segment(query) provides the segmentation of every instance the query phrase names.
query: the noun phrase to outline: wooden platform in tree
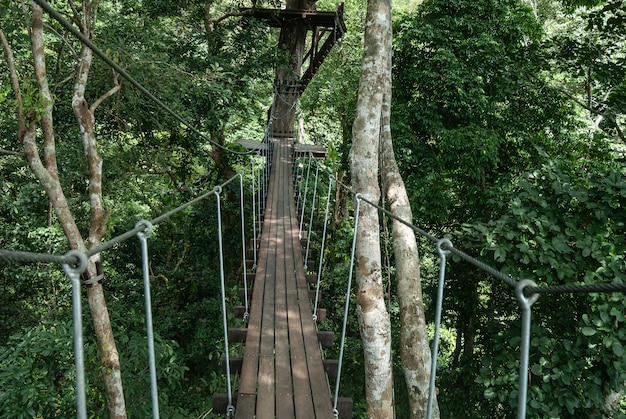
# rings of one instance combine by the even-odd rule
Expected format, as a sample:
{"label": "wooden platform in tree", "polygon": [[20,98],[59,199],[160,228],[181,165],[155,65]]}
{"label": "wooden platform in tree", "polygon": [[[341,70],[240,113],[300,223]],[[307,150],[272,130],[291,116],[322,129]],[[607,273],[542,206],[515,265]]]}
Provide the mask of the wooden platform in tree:
{"label": "wooden platform in tree", "polygon": [[[231,336],[240,341],[245,341],[245,352],[242,360],[231,362],[231,368],[241,369],[240,378],[236,396],[236,418],[334,418],[333,409],[326,371],[332,370],[332,363],[324,362],[318,337],[324,341],[332,343],[332,338],[318,333],[312,318],[312,308],[298,231],[298,219],[293,198],[293,146],[291,140],[281,139],[274,142],[271,173],[255,278],[253,287],[248,328],[231,331]],[[338,408],[341,417],[351,417],[352,403],[350,399],[342,399]],[[214,399],[214,410],[219,411],[225,397],[217,395]]]}

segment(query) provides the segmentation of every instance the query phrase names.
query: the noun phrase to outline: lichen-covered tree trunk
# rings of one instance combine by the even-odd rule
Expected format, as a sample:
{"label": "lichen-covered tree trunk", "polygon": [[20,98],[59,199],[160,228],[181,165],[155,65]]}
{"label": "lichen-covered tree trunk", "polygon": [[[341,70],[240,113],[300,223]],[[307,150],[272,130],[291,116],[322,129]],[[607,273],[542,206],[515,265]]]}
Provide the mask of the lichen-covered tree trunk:
{"label": "lichen-covered tree trunk", "polygon": [[[400,354],[409,397],[410,417],[414,419],[421,419],[425,416],[428,397],[431,357],[427,336],[421,286],[419,256],[414,231],[400,221],[393,219],[393,245],[395,261],[397,290],[400,312]],[[383,187],[392,213],[399,218],[412,224],[412,213],[406,189],[395,159],[390,127],[391,89],[387,88],[383,103],[383,110],[381,174]],[[439,411],[435,403],[433,418],[439,418]],[[388,84],[392,80],[389,73]]]}
{"label": "lichen-covered tree trunk", "polygon": [[[362,202],[359,214],[359,227],[356,233],[356,271],[358,314],[364,353],[367,407],[369,418],[394,418],[394,409],[390,319],[385,305],[381,271],[381,259],[378,209]],[[368,4],[365,27],[364,48],[355,119],[353,125],[353,142],[350,159],[353,185],[355,191],[371,202],[378,203],[380,198],[380,191],[378,183],[379,144],[380,144],[382,108],[389,54],[385,49],[391,32],[391,3],[387,0],[369,0]]]}
{"label": "lichen-covered tree trunk", "polygon": [[[87,241],[90,248],[98,246],[104,237],[108,221],[109,212],[104,209],[102,191],[102,159],[98,152],[95,131],[95,110],[102,101],[119,90],[118,83],[90,106],[85,97],[86,89],[93,57],[93,53],[88,47],[83,47],[77,68],[76,82],[73,89],[72,106],[80,131],[89,172],[90,226]],[[126,412],[119,358],[101,282],[98,281],[87,287],[87,297],[98,345],[109,414],[110,418],[126,418]],[[96,5],[89,2],[84,2],[81,29],[84,35],[91,39],[92,16],[95,12]],[[99,254],[90,258],[87,277],[92,278],[101,274],[96,267],[101,264]]]}

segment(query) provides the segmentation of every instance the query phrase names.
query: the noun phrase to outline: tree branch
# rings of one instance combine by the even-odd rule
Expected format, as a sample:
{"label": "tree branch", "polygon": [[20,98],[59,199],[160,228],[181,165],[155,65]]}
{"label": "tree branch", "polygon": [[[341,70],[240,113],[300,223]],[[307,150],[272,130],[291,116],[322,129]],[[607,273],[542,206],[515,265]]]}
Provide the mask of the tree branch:
{"label": "tree branch", "polygon": [[38,5],[33,3],[32,8],[33,12],[31,41],[34,60],[33,64],[40,96],[40,103],[43,110],[41,114],[41,124],[44,140],[44,160],[45,166],[53,178],[58,179],[58,169],[56,159],[56,153],[54,129],[52,113],[54,101],[49,88],[46,66],[43,30],[43,9]]}
{"label": "tree branch", "polygon": [[97,107],[105,100],[114,94],[118,92],[121,88],[118,78],[118,74],[113,70],[113,75],[114,87],[113,87],[103,95],[94,101],[89,110],[93,115]]}
{"label": "tree branch", "polygon": [[623,142],[626,143],[626,138],[624,134],[615,117],[607,111],[603,111],[588,104],[575,97],[575,95],[569,92],[564,89],[557,87],[557,90],[578,105],[587,110],[592,114],[600,116],[609,120],[613,125],[615,127],[618,138]]}
{"label": "tree branch", "polygon": [[178,191],[180,193],[188,193],[195,197],[196,195],[191,188],[190,188],[183,182],[179,181],[176,177],[176,172],[170,167],[165,168],[160,168],[152,164],[145,162],[141,162],[139,165],[141,169],[147,173],[152,174],[167,174],[169,177],[172,183]]}
{"label": "tree branch", "polygon": [[22,157],[25,155],[22,153],[10,150],[2,149],[0,149],[0,155],[9,156],[18,156]]}
{"label": "tree branch", "polygon": [[23,101],[13,55],[12,50],[5,36],[4,32],[0,28],[0,40],[2,44],[4,56],[9,68],[9,75],[11,83],[16,99],[16,105],[18,116],[18,137],[22,137],[26,131],[26,125],[24,116]]}
{"label": "tree branch", "polygon": [[220,17],[211,21],[212,26],[218,25],[218,24],[227,19],[233,17],[240,17],[247,16],[251,15],[252,11],[253,10],[245,10],[247,11],[237,12],[227,13]]}

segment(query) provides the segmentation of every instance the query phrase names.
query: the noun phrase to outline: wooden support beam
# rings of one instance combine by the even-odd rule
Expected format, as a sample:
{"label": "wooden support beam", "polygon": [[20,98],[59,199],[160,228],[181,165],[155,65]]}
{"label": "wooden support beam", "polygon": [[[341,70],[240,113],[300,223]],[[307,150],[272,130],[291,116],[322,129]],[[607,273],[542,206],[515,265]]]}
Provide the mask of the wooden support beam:
{"label": "wooden support beam", "polygon": [[336,378],[338,373],[338,360],[334,360],[326,359],[323,362],[324,368],[328,376],[332,378]]}

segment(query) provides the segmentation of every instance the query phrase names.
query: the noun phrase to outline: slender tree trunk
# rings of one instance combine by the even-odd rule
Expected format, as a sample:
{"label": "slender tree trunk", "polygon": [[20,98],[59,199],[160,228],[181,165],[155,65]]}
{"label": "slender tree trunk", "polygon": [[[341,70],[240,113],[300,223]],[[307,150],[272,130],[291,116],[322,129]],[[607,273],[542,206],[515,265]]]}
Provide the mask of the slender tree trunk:
{"label": "slender tree trunk", "polygon": [[[400,310],[400,354],[409,397],[411,419],[422,419],[425,415],[428,398],[431,358],[431,353],[427,336],[421,286],[419,256],[414,231],[401,222],[393,220],[393,239],[398,297]],[[399,218],[411,223],[412,215],[409,199],[395,159],[389,122],[390,116],[390,94],[386,94],[383,104],[382,157],[382,182],[392,213]],[[435,404],[434,417],[439,417],[439,412]]]}
{"label": "slender tree trunk", "polygon": [[[356,274],[358,307],[357,311],[364,350],[366,393],[369,418],[393,418],[394,412],[390,320],[385,306],[382,280],[378,209],[362,202],[359,215],[359,228],[356,234]],[[387,0],[369,0],[365,28],[364,49],[355,118],[353,125],[353,145],[351,151],[351,169],[354,190],[370,201],[378,204],[380,197],[380,191],[378,183],[379,142],[381,134],[382,110],[385,88],[390,88],[385,83],[390,52],[385,50],[391,29],[391,3]]]}
{"label": "slender tree trunk", "polygon": [[[119,90],[118,84],[103,96],[89,106],[85,97],[86,89],[93,57],[93,53],[88,47],[83,47],[79,61],[72,100],[72,107],[80,129],[84,150],[88,165],[89,175],[90,221],[89,234],[87,240],[90,248],[98,246],[101,242],[105,234],[108,221],[109,212],[104,209],[102,194],[102,159],[98,152],[95,131],[95,110],[102,101]],[[101,361],[109,414],[111,418],[126,418],[126,412],[119,358],[102,286],[99,281],[87,287],[87,294],[90,311],[93,321]],[[82,30],[85,35],[92,39],[91,26],[91,20],[96,6],[86,1],[83,5],[83,19]],[[96,267],[100,264],[100,256],[96,255],[91,258],[86,277],[91,278],[101,274]]]}

